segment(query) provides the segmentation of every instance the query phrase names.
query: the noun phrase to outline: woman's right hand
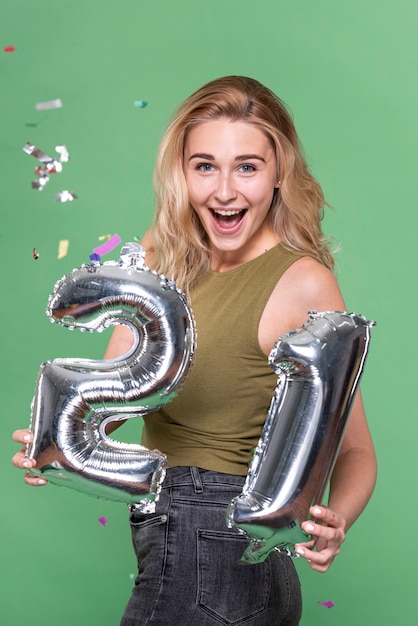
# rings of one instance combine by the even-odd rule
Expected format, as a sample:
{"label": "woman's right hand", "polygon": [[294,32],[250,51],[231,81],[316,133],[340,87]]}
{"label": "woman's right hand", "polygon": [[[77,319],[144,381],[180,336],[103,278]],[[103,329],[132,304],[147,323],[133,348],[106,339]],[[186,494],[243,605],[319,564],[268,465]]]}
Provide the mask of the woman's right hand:
{"label": "woman's right hand", "polygon": [[36,466],[36,460],[27,458],[26,455],[26,445],[32,442],[32,434],[30,430],[27,429],[23,430],[17,430],[13,432],[12,437],[14,441],[23,444],[23,448],[12,457],[12,462],[15,467],[26,470],[24,477],[24,482],[33,486],[41,486],[47,484],[47,480],[42,477],[28,474],[28,470]]}

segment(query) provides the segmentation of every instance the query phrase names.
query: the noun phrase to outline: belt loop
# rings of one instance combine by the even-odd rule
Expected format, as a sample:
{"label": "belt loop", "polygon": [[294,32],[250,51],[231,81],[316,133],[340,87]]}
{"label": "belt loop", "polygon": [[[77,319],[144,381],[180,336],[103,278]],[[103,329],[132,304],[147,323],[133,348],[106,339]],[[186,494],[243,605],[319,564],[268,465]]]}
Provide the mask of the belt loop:
{"label": "belt loop", "polygon": [[199,471],[198,467],[192,466],[191,466],[190,470],[195,492],[196,493],[202,493],[203,491],[203,485]]}

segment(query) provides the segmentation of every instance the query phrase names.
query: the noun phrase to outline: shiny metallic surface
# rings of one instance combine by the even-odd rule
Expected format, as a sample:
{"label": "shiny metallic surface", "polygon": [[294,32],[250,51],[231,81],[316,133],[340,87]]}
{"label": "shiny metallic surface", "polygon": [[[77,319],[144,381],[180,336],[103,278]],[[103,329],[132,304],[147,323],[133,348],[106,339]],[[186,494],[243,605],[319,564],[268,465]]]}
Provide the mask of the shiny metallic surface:
{"label": "shiny metallic surface", "polygon": [[[35,171],[38,180],[32,181],[31,187],[42,191],[45,186],[49,181],[51,174],[62,172],[62,163],[69,161],[69,154],[65,145],[60,145],[55,148],[59,155],[59,159],[52,158],[31,143],[27,142],[23,148],[24,152],[32,156],[42,163],[42,166],[36,166]],[[75,193],[72,197],[76,198]],[[62,201],[60,198],[58,201]]]}
{"label": "shiny metallic surface", "polygon": [[263,561],[272,549],[294,554],[294,544],[309,539],[299,525],[309,517],[309,508],[322,499],[343,439],[353,401],[362,375],[370,341],[370,328],[375,323],[366,320],[363,316],[339,311],[327,311],[322,313],[312,312],[302,328],[289,332],[277,341],[269,357],[269,364],[278,375],[278,381],[261,437],[253,457],[242,493],[229,504],[228,525],[236,527],[250,538],[250,543],[243,557],[244,562],[253,563]]}
{"label": "shiny metallic surface", "polygon": [[135,242],[122,247],[120,260],[81,266],[58,282],[49,300],[47,313],[52,321],[71,329],[100,332],[111,326],[124,323],[133,331],[134,343],[129,352],[114,360],[56,359],[42,363],[32,407],[31,427],[34,439],[27,452],[28,456],[37,459],[37,465],[32,472],[43,475],[51,483],[67,486],[94,496],[133,504],[146,511],[151,511],[165,475],[165,455],[157,450],[151,451],[139,445],[118,442],[105,436],[106,423],[141,416],[158,409],[174,398],[184,383],[192,363],[196,340],[195,323],[187,298],[178,290],[173,282],[147,268],[144,261],[145,250]]}

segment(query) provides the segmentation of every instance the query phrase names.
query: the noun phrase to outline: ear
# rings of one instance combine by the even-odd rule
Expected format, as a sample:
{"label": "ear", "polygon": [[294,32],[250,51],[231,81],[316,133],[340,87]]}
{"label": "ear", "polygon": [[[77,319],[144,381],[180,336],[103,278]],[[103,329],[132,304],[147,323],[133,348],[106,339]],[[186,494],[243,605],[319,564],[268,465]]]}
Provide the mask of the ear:
{"label": "ear", "polygon": [[274,187],[275,188],[280,188],[281,186],[281,182],[282,181],[278,180]]}

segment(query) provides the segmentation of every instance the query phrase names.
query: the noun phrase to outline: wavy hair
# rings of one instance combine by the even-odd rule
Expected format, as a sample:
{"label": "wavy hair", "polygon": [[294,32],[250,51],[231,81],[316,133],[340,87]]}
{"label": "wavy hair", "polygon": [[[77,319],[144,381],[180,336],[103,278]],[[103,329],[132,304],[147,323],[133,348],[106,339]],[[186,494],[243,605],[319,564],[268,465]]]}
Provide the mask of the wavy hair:
{"label": "wavy hair", "polygon": [[172,278],[180,289],[188,292],[201,275],[209,269],[210,253],[208,238],[194,210],[190,205],[183,168],[183,156],[185,144],[190,129],[202,122],[223,118],[233,121],[243,121],[258,127],[270,140],[275,151],[281,187],[275,190],[269,214],[274,231],[284,246],[291,250],[304,253],[316,259],[333,270],[334,258],[321,228],[325,204],[323,192],[319,184],[310,173],[291,117],[284,103],[269,89],[254,79],[241,76],[228,76],[211,81],[196,91],[181,104],[168,127],[159,146],[154,173],[154,186],[156,197],[156,209],[152,232],[154,242],[153,255],[153,266],[155,270]]}

